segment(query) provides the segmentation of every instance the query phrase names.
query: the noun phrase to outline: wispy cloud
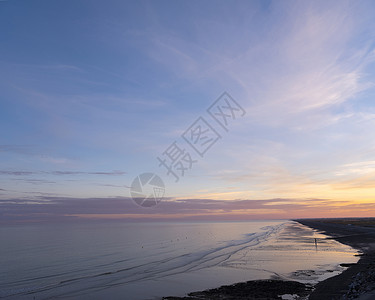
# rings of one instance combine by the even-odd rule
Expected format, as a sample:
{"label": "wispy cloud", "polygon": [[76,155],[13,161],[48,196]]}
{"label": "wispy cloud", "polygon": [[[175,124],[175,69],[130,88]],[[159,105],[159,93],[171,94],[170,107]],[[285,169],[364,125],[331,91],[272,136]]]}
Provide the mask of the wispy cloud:
{"label": "wispy cloud", "polygon": [[[86,25],[69,23],[68,19],[52,20],[54,6],[32,12],[46,22],[62,28],[74,28],[77,37],[74,48],[81,51],[60,51],[71,42],[64,35],[56,37],[46,31],[39,41],[53,41],[48,48],[35,43],[35,51],[28,51],[24,43],[30,36],[23,28],[39,30],[28,16],[14,29],[19,39],[5,45],[4,53],[15,59],[0,62],[4,81],[0,85],[5,94],[2,124],[9,131],[8,138],[0,146],[1,178],[5,184],[25,183],[25,188],[20,193],[29,191],[32,184],[40,184],[40,192],[57,192],[58,186],[77,196],[86,193],[120,193],[121,181],[127,172],[112,170],[123,163],[133,178],[149,162],[157,167],[154,158],[179,136],[195,118],[204,114],[207,107],[222,91],[227,90],[246,110],[246,116],[234,125],[224,140],[191,171],[194,175],[172,190],[186,198],[238,199],[303,198],[307,197],[352,200],[358,197],[369,199],[373,191],[375,110],[373,102],[374,26],[372,1],[351,2],[319,1],[273,1],[265,3],[240,1],[230,5],[226,3],[203,3],[198,7],[192,2],[168,4],[168,9],[157,3],[138,4],[125,2],[119,5],[131,18],[119,18],[113,7],[87,14],[87,25],[96,29],[95,39],[87,42]],[[276,211],[277,202],[255,203],[253,207],[243,208],[248,214],[258,215]],[[203,209],[194,210],[193,203],[176,198],[168,207],[190,205],[190,214],[205,214]],[[241,214],[221,204],[199,200],[200,205],[216,206],[218,216],[220,211]],[[296,211],[309,206],[291,200],[287,203]],[[76,53],[91,53],[84,60]],[[20,141],[37,145],[17,145]],[[49,55],[42,54],[46,48],[51,49]],[[9,23],[7,16],[0,22]],[[240,210],[241,205],[230,202]]]}
{"label": "wispy cloud", "polygon": [[67,158],[61,157],[56,157],[44,155],[39,156],[39,158],[41,161],[53,164],[60,165],[65,165],[72,164],[73,162],[72,160]]}
{"label": "wispy cloud", "polygon": [[124,175],[127,173],[122,171],[116,170],[108,172],[92,172],[74,171],[55,171],[47,172],[48,174],[57,175],[96,175],[100,175],[119,176]]}
{"label": "wispy cloud", "polygon": [[[247,99],[256,99],[248,109],[251,118],[263,123],[288,126],[293,125],[299,128],[306,128],[319,126],[316,122],[325,123],[325,118],[329,117],[336,118],[335,114],[331,112],[330,108],[354,99],[360,93],[374,85],[366,75],[365,69],[374,61],[373,51],[367,43],[358,44],[348,50],[348,45],[352,45],[353,40],[363,31],[356,19],[360,13],[353,8],[348,1],[339,6],[335,5],[323,8],[318,2],[310,4],[300,2],[285,12],[286,6],[274,3],[277,8],[277,14],[281,10],[285,15],[282,26],[274,30],[281,34],[273,41],[266,39],[262,41],[263,45],[257,49],[266,49],[264,54],[260,54],[264,60],[267,56],[270,61],[269,68],[259,69],[256,63],[255,69],[258,76],[247,69],[247,64],[243,64],[243,60],[251,61],[254,55],[254,51],[249,51],[247,57],[239,59],[232,63],[234,76],[247,90]],[[254,89],[253,80],[265,90],[260,92],[258,88]],[[322,110],[327,112],[321,118]],[[275,23],[275,27],[281,24]]]}
{"label": "wispy cloud", "polygon": [[35,151],[34,146],[30,145],[0,145],[0,152],[7,152],[21,154],[35,154]]}
{"label": "wispy cloud", "polygon": [[34,179],[18,178],[12,178],[12,180],[17,181],[19,181],[32,184],[53,184],[58,183],[55,181],[40,179]]}
{"label": "wispy cloud", "polygon": [[331,217],[342,214],[362,216],[374,214],[375,204],[366,205],[349,201],[326,199],[287,199],[245,200],[237,201],[202,199],[183,199],[177,200],[167,199],[152,209],[145,209],[138,206],[129,198],[75,198],[53,197],[40,197],[40,199],[18,199],[0,200],[0,215],[3,223],[9,223],[21,221],[26,222],[32,221],[47,222],[71,219],[94,219],[151,220],[183,219],[188,220],[243,220],[269,218],[277,219],[285,218],[324,216]]}
{"label": "wispy cloud", "polygon": [[121,176],[127,174],[127,172],[116,170],[107,172],[103,171],[92,172],[78,171],[22,171],[0,170],[0,175],[11,175],[15,176],[32,175],[85,175],[101,175],[108,176],[106,175],[113,176]]}
{"label": "wispy cloud", "polygon": [[112,187],[125,188],[123,187],[129,188],[131,188],[126,185],[121,185],[107,184],[98,183],[95,185],[103,186]]}
{"label": "wispy cloud", "polygon": [[363,175],[368,174],[375,173],[375,160],[370,160],[372,161],[364,161],[353,163],[346,164],[342,166],[337,170],[335,174],[338,176],[355,175]]}
{"label": "wispy cloud", "polygon": [[74,161],[68,158],[64,157],[59,157],[51,155],[45,154],[49,152],[45,149],[39,149],[41,148],[35,145],[0,145],[0,152],[7,153],[22,155],[26,156],[30,156],[34,159],[43,162],[51,164],[64,165],[69,165],[73,164]]}
{"label": "wispy cloud", "polygon": [[4,175],[19,176],[30,175],[37,174],[36,172],[32,171],[14,171],[0,170],[0,175]]}

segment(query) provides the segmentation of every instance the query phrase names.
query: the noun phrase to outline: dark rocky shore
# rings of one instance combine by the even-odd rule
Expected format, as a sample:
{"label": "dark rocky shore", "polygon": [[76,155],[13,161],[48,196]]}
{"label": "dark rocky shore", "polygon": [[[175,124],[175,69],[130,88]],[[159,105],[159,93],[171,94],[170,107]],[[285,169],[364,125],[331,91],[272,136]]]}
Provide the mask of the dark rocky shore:
{"label": "dark rocky shore", "polygon": [[298,282],[292,281],[270,280],[258,280],[254,281],[251,281],[225,286],[219,288],[198,292],[189,293],[187,297],[164,297],[163,300],[202,300],[215,300],[219,299],[232,300],[241,300],[264,299],[282,299],[280,295],[293,294],[302,297],[309,295],[311,291],[312,287],[306,285]]}
{"label": "dark rocky shore", "polygon": [[357,264],[343,265],[348,268],[341,274],[330,278],[319,283],[313,288],[308,285],[293,281],[269,280],[262,280],[250,281],[199,292],[193,292],[184,297],[164,297],[163,300],[197,300],[236,299],[240,300],[261,299],[282,299],[280,295],[297,295],[301,299],[319,300],[371,299],[375,299],[375,218],[366,219],[325,219],[303,220],[294,220],[300,223],[323,232],[341,243],[346,244],[362,252],[360,260]]}

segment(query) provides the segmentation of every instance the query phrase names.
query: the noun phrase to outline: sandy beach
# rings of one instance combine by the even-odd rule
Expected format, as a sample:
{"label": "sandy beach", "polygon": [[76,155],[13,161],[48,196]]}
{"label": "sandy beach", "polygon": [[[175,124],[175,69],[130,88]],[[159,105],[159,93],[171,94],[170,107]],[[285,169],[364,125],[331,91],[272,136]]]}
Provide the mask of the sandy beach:
{"label": "sandy beach", "polygon": [[319,283],[309,297],[310,300],[320,299],[374,299],[375,281],[375,219],[370,219],[326,219],[304,220],[295,220],[300,223],[323,232],[341,243],[346,244],[362,252],[361,257],[357,264],[352,265],[342,273]]}
{"label": "sandy beach", "polygon": [[[332,299],[359,299],[363,300],[374,299],[375,295],[375,219],[307,219],[295,221],[330,236],[323,240],[334,239],[339,242],[350,246],[358,250],[360,258],[357,264],[347,264],[343,263],[342,266],[347,268],[344,272],[320,282],[314,286],[293,281],[271,280],[255,280],[231,285],[204,291],[190,293],[184,297],[166,297],[162,300],[193,299],[272,299],[309,299],[313,300]],[[317,247],[319,250],[319,244],[324,241],[317,239]]]}

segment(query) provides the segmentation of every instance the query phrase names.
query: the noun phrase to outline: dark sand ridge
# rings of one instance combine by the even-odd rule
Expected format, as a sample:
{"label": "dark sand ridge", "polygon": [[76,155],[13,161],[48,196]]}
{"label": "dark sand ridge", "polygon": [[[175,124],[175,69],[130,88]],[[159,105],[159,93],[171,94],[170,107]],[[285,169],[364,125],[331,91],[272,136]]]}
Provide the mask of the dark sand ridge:
{"label": "dark sand ridge", "polygon": [[[341,243],[346,244],[364,253],[357,264],[350,265],[349,268],[339,275],[335,276],[323,281],[316,285],[315,290],[311,293],[310,286],[291,281],[267,280],[258,280],[241,283],[200,292],[191,293],[184,297],[165,297],[164,300],[191,299],[201,300],[216,299],[235,299],[239,300],[260,299],[282,299],[278,295],[287,294],[297,294],[305,298],[310,293],[309,299],[313,300],[317,299],[321,300],[338,299],[357,299],[361,295],[363,300],[368,300],[375,299],[375,294],[371,294],[371,290],[375,290],[375,219],[370,219],[330,219],[296,220],[296,221],[311,228],[319,230],[330,236]],[[319,238],[317,241],[319,248]]]}

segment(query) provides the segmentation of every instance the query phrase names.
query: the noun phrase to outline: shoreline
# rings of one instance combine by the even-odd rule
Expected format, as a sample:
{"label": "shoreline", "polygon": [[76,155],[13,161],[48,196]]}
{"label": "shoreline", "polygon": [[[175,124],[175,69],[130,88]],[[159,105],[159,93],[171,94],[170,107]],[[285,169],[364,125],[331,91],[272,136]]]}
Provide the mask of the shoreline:
{"label": "shoreline", "polygon": [[308,299],[312,300],[331,299],[357,299],[364,300],[375,299],[375,219],[299,219],[294,221],[313,229],[318,230],[329,237],[325,239],[333,239],[341,243],[349,246],[361,252],[359,262],[352,264],[343,264],[341,265],[348,268],[338,275],[329,278],[320,282],[313,286],[309,284],[305,284],[295,281],[269,280],[255,280],[222,286],[218,288],[195,292],[190,293],[182,297],[163,297],[162,300],[215,299],[237,299],[241,300],[252,299]]}
{"label": "shoreline", "polygon": [[362,252],[360,259],[356,264],[349,265],[347,269],[340,274],[320,282],[316,285],[314,290],[309,297],[310,300],[333,299],[375,299],[375,281],[375,219],[307,219],[293,220],[299,223],[314,229],[321,231],[325,234],[330,236],[337,241],[350,246]]}

